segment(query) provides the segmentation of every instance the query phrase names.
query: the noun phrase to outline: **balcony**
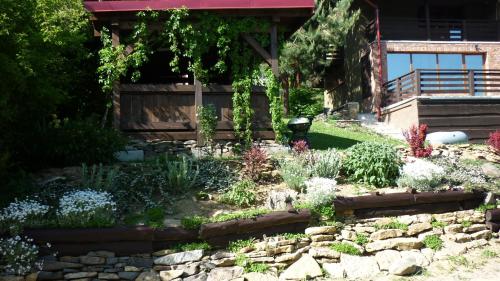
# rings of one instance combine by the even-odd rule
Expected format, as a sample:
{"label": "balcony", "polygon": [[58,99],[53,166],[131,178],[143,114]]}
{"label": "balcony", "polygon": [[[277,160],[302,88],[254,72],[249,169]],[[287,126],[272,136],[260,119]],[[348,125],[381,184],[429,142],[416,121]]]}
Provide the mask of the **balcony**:
{"label": "balcony", "polygon": [[444,41],[500,41],[500,32],[499,21],[495,20],[476,20],[469,19],[465,20],[449,19],[428,19],[406,18],[381,18],[381,32],[383,40],[421,40]]}
{"label": "balcony", "polygon": [[412,97],[419,96],[500,96],[500,70],[496,69],[492,70],[479,70],[447,69],[443,70],[427,69],[417,69],[384,84],[383,106],[387,106]]}

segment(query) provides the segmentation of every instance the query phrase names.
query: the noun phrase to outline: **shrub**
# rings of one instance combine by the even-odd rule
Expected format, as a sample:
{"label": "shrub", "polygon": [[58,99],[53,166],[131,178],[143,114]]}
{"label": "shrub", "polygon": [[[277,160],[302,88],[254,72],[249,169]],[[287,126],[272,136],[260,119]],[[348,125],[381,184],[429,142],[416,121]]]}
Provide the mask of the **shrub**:
{"label": "shrub", "polygon": [[359,245],[365,245],[369,242],[368,238],[365,234],[357,233],[356,236],[355,243]]}
{"label": "shrub", "polygon": [[268,264],[262,263],[256,263],[250,262],[244,269],[247,273],[251,272],[264,273],[268,271],[269,271],[270,267]]}
{"label": "shrub", "polygon": [[265,151],[258,147],[254,146],[249,150],[246,151],[243,156],[244,163],[244,167],[242,171],[244,176],[256,182],[263,179],[263,173],[266,169],[266,165],[268,164],[268,157]]}
{"label": "shrub", "polygon": [[234,183],[230,191],[227,192],[221,196],[220,201],[231,205],[235,205],[241,207],[245,207],[250,206],[255,203],[256,199],[256,195],[253,191],[256,187],[255,183],[249,180],[244,180]]}
{"label": "shrub", "polygon": [[33,239],[25,237],[16,236],[9,238],[4,238],[0,239],[0,272],[5,272],[6,274],[19,275],[24,275],[30,272],[34,266],[37,270],[41,270],[41,264],[35,264],[38,257],[39,248],[33,243]]}
{"label": "shrub", "polygon": [[84,189],[92,189],[108,191],[106,190],[112,190],[114,186],[113,186],[118,175],[118,168],[114,168],[110,169],[107,173],[105,172],[102,164],[96,165],[92,165],[91,169],[84,163],[82,166],[81,172],[82,178],[82,182],[81,187]]}
{"label": "shrub", "polygon": [[490,133],[489,138],[487,142],[488,145],[494,150],[496,154],[500,154],[500,131],[495,131],[497,132]]}
{"label": "shrub", "polygon": [[204,141],[208,143],[209,145],[213,144],[214,139],[216,132],[217,120],[217,116],[215,106],[212,104],[206,104],[208,105],[198,107],[197,112],[199,120],[200,129],[199,130],[202,136]]}
{"label": "shrub", "polygon": [[306,200],[311,203],[313,207],[318,207],[324,205],[331,205],[335,198],[336,186],[336,181],[332,179],[324,178],[319,178],[315,177],[305,181],[306,189]]}
{"label": "shrub", "polygon": [[100,123],[95,117],[82,120],[66,120],[54,122],[42,133],[37,146],[34,147],[35,151],[32,152],[32,159],[37,160],[39,159],[45,162],[39,164],[42,166],[52,165],[59,166],[80,165],[82,163],[92,164],[97,163],[109,163],[115,160],[114,156],[116,152],[123,149],[127,142],[120,132],[112,128],[101,127]]}
{"label": "shrub", "polygon": [[394,148],[387,144],[382,144],[371,142],[364,142],[355,145],[348,149],[346,158],[343,164],[343,171],[348,177],[350,181],[372,185],[378,187],[383,187],[395,184],[395,182],[399,174],[399,170],[401,163],[400,157],[398,153]]}
{"label": "shrub", "polygon": [[352,245],[348,243],[343,242],[339,243],[335,243],[331,245],[331,248],[336,251],[340,253],[344,253],[352,255],[360,255],[362,254],[360,250],[353,245]]}
{"label": "shrub", "polygon": [[497,205],[495,204],[482,204],[479,206],[474,210],[481,212],[486,212],[487,210],[496,209]]}
{"label": "shrub", "polygon": [[201,216],[192,216],[188,217],[185,217],[181,219],[181,224],[183,228],[190,230],[195,230],[199,229],[201,225],[208,222],[208,218]]}
{"label": "shrub", "polygon": [[323,92],[321,89],[317,89],[306,87],[296,88],[290,89],[289,103],[290,107],[290,113],[295,116],[315,116],[323,112],[324,105],[323,104]]}
{"label": "shrub", "polygon": [[197,179],[197,185],[204,187],[204,189],[214,191],[220,191],[218,192],[226,191],[237,179],[238,169],[229,165],[227,161],[213,158],[204,158],[199,160],[198,161],[198,167],[199,173]]}
{"label": "shrub", "polygon": [[335,179],[338,176],[341,165],[341,157],[339,153],[334,148],[329,148],[328,150],[322,151],[314,151],[311,155],[310,159],[311,171],[312,175],[316,177],[329,178]]}
{"label": "shrub", "polygon": [[455,159],[447,157],[439,157],[431,160],[437,165],[445,168],[444,179],[445,182],[452,186],[472,186],[476,188],[483,186],[483,187],[488,185],[488,179],[481,169],[481,168],[465,164]]}
{"label": "shrub", "polygon": [[403,223],[395,219],[394,219],[389,222],[390,223],[384,224],[376,224],[375,227],[377,230],[384,229],[397,229],[404,230],[404,231],[408,230],[408,224],[404,223]]}
{"label": "shrub", "polygon": [[401,177],[397,180],[398,186],[403,187],[409,187],[414,188],[420,191],[432,191],[441,184],[445,176],[445,172],[443,168],[431,162],[423,160],[417,159],[413,162],[407,163],[403,166],[401,173]]}
{"label": "shrub", "polygon": [[443,246],[443,240],[438,236],[440,235],[432,234],[434,235],[429,235],[424,238],[423,242],[425,246],[425,247],[429,248],[433,250],[440,250]]}
{"label": "shrub", "polygon": [[310,171],[303,162],[298,159],[286,159],[280,162],[280,173],[283,179],[287,186],[295,190],[300,191],[305,187],[305,181],[310,177]]}
{"label": "shrub", "polygon": [[81,190],[68,193],[59,200],[58,219],[60,225],[66,227],[105,227],[112,226],[115,221],[115,215],[116,205],[111,196],[108,192],[101,192],[89,190]]}
{"label": "shrub", "polygon": [[212,249],[211,245],[206,242],[192,242],[194,243],[180,244],[175,246],[174,249],[174,250],[179,251],[184,251],[203,250],[208,251]]}
{"label": "shrub", "polygon": [[410,147],[413,156],[418,157],[429,157],[432,152],[432,146],[425,147],[425,143],[427,132],[428,125],[422,123],[419,127],[412,125],[408,130],[403,132],[403,134]]}
{"label": "shrub", "polygon": [[309,146],[305,140],[298,140],[293,142],[292,143],[292,148],[293,152],[294,152],[299,155],[309,151]]}
{"label": "shrub", "polygon": [[17,234],[21,232],[24,227],[36,227],[42,225],[49,210],[49,206],[41,204],[37,201],[31,199],[27,199],[22,201],[15,201],[9,204],[7,207],[0,211],[0,226],[4,229],[9,229],[11,233]]}
{"label": "shrub", "polygon": [[164,172],[164,176],[169,190],[180,192],[185,192],[196,184],[197,177],[199,173],[198,166],[189,158],[183,155],[180,160],[172,160],[166,159],[161,165]]}

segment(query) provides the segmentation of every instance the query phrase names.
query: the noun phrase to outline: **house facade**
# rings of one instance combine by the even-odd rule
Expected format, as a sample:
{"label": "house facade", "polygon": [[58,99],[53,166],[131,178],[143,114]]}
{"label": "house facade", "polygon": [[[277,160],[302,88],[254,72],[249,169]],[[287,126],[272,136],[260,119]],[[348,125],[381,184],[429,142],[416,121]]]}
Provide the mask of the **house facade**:
{"label": "house facade", "polygon": [[[491,97],[489,104],[500,94],[500,5],[497,0],[410,0],[405,1],[389,0],[356,0],[352,7],[361,10],[362,15],[358,25],[349,36],[342,64],[344,69],[336,73],[342,73],[345,77],[326,77],[325,108],[334,108],[348,101],[361,101],[363,111],[372,112],[387,117],[391,107],[415,97],[422,97],[421,100],[467,97],[469,106],[472,99],[477,101],[484,97]],[[399,120],[398,128],[417,122],[409,118],[391,116],[392,121]],[[446,126],[464,129],[466,125],[444,122],[440,129],[446,129]],[[495,116],[495,121],[491,123],[491,128],[500,128],[500,123]]]}

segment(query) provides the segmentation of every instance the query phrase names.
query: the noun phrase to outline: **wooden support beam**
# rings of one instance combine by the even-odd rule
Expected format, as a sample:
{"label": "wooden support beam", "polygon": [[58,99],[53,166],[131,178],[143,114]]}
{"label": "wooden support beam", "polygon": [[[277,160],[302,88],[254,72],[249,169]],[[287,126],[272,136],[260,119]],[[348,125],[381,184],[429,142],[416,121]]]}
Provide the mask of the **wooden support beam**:
{"label": "wooden support beam", "polygon": [[[113,105],[113,126],[118,130],[120,130],[120,81],[115,81],[113,85],[112,101]],[[112,41],[112,45],[116,47],[120,44],[120,32],[119,23],[115,22],[114,21],[111,25]]]}
{"label": "wooden support beam", "polygon": [[198,109],[198,107],[203,105],[202,94],[202,85],[201,81],[198,80],[196,76],[194,78],[195,99],[195,106],[196,126],[196,133],[197,141],[198,145],[203,145],[203,140],[202,136],[200,132],[200,126],[199,117],[197,113]]}
{"label": "wooden support beam", "polygon": [[260,45],[252,36],[247,34],[243,34],[242,36],[258,54],[260,54],[266,62],[268,64],[271,66],[272,66],[272,58],[271,54]]}
{"label": "wooden support beam", "polygon": [[278,53],[278,38],[277,23],[273,22],[271,29],[271,66],[273,74],[277,77],[279,77]]}

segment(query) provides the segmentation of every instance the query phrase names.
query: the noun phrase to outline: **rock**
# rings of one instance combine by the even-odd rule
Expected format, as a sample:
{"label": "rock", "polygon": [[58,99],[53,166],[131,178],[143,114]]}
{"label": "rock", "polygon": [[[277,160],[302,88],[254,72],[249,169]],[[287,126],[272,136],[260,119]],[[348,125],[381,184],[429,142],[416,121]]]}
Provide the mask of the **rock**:
{"label": "rock", "polygon": [[291,190],[287,190],[283,191],[271,191],[268,196],[266,202],[266,207],[272,210],[286,210],[287,208],[287,200],[296,200],[298,195],[299,194],[295,191]]}
{"label": "rock", "polygon": [[152,271],[148,272],[144,272],[140,273],[138,277],[134,280],[137,281],[160,281],[160,277],[159,276],[156,272]]}
{"label": "rock", "polygon": [[305,229],[305,234],[310,235],[332,234],[335,234],[337,230],[336,226],[320,226],[318,227],[310,227]]}
{"label": "rock", "polygon": [[482,224],[474,224],[472,225],[464,228],[463,231],[467,233],[478,232],[484,230],[486,230],[486,225]]}
{"label": "rock", "polygon": [[417,221],[417,217],[413,215],[402,215],[404,216],[399,216],[398,219],[399,222],[409,225]]}
{"label": "rock", "polygon": [[401,255],[398,251],[394,250],[386,250],[378,252],[375,255],[375,259],[377,262],[379,266],[380,270],[389,270],[390,265],[391,265],[396,261],[400,259],[401,259]]}
{"label": "rock", "polygon": [[486,163],[481,166],[481,168],[482,172],[486,175],[491,178],[500,178],[500,169],[498,166],[491,163]]}
{"label": "rock", "polygon": [[138,161],[144,161],[144,151],[142,150],[126,150],[122,151],[119,151],[115,153],[115,158],[119,161],[123,162]]}
{"label": "rock", "polygon": [[251,281],[277,281],[279,280],[276,276],[269,274],[253,272],[251,272],[243,275],[244,280]]}
{"label": "rock", "polygon": [[201,272],[198,274],[194,275],[184,278],[183,281],[206,281],[208,277],[207,273],[205,272]]}
{"label": "rock", "polygon": [[80,261],[82,264],[89,265],[99,265],[104,264],[106,263],[106,259],[104,257],[90,256],[82,256],[81,258],[80,256]]}
{"label": "rock", "polygon": [[315,236],[311,236],[311,240],[314,242],[329,241],[331,241],[335,240],[333,235],[313,235]]}
{"label": "rock", "polygon": [[64,278],[63,275],[63,273],[59,271],[60,272],[55,272],[39,271],[38,274],[37,280],[43,281],[48,280],[60,280]]}
{"label": "rock", "polygon": [[355,256],[344,254],[342,254],[340,263],[345,270],[347,278],[352,279],[367,279],[371,278],[379,273],[379,267],[377,263],[374,258],[370,257]]}
{"label": "rock", "polygon": [[169,270],[167,271],[160,271],[159,274],[161,281],[169,281],[178,278],[182,276],[184,272],[183,270]]}
{"label": "rock", "polygon": [[376,229],[375,227],[365,226],[356,226],[352,229],[356,232],[359,233],[372,233],[376,231]]}
{"label": "rock", "polygon": [[323,258],[336,259],[340,258],[340,253],[330,248],[322,247],[317,247],[319,248],[313,247],[309,250],[309,255],[313,257],[314,258]]}
{"label": "rock", "polygon": [[356,233],[353,231],[351,231],[343,229],[342,231],[341,229],[341,235],[343,239],[352,241],[356,240]]}
{"label": "rock", "polygon": [[424,223],[431,223],[433,218],[431,214],[420,214],[416,216],[417,220],[417,222]]}
{"label": "rock", "polygon": [[115,257],[115,253],[114,252],[106,251],[92,251],[87,254],[87,256],[95,256],[100,257],[111,258]]}
{"label": "rock", "polygon": [[31,273],[27,275],[26,274],[25,281],[37,281],[38,277],[38,273],[36,272],[32,273]]}
{"label": "rock", "polygon": [[140,272],[141,270],[141,269],[135,266],[125,266],[124,269],[125,272]]}
{"label": "rock", "polygon": [[64,275],[64,279],[73,279],[90,278],[95,277],[98,275],[97,272],[78,272],[76,273],[69,273]]}
{"label": "rock", "polygon": [[298,252],[287,254],[285,254],[275,257],[275,262],[280,263],[287,263],[295,261],[300,258],[301,254],[302,254],[301,251],[296,251]]}
{"label": "rock", "polygon": [[459,233],[463,231],[463,226],[460,224],[452,224],[444,227],[444,232],[447,233]]}
{"label": "rock", "polygon": [[434,254],[434,250],[428,248],[424,248],[419,251],[425,256],[425,257],[429,262],[429,263],[433,261]]}
{"label": "rock", "polygon": [[98,275],[98,279],[109,280],[118,280],[121,278],[117,275],[119,274],[113,273],[99,273]]}
{"label": "rock", "polygon": [[472,239],[471,235],[463,233],[458,233],[454,235],[454,241],[458,242],[459,243],[467,242],[472,240]]}
{"label": "rock", "polygon": [[410,251],[402,251],[400,252],[402,259],[409,258],[414,259],[416,263],[417,266],[422,267],[427,266],[431,263],[430,262],[426,257],[425,255],[420,252],[422,251],[416,250],[412,250]]}
{"label": "rock", "polygon": [[320,267],[316,261],[311,256],[306,254],[302,256],[299,260],[294,263],[289,267],[280,275],[280,279],[297,279],[301,280],[306,279],[315,278],[323,275],[322,271]]}
{"label": "rock", "polygon": [[436,221],[443,222],[449,224],[454,224],[456,221],[456,214],[454,213],[444,213],[442,214],[434,214],[434,219],[435,217]]}
{"label": "rock", "polygon": [[231,258],[235,257],[235,254],[227,251],[217,251],[216,253],[210,256],[210,259],[214,260],[227,258]]}
{"label": "rock", "polygon": [[279,254],[286,253],[290,253],[294,251],[295,249],[294,245],[285,245],[287,246],[283,246],[274,248],[269,248],[266,250],[267,254],[267,255],[272,256]]}
{"label": "rock", "polygon": [[172,254],[161,257],[158,258],[154,260],[154,264],[167,265],[171,265],[201,260],[203,256],[203,250],[192,250],[194,251],[189,251]]}
{"label": "rock", "polygon": [[118,275],[121,278],[119,279],[128,280],[133,280],[140,274],[136,272],[119,272]]}
{"label": "rock", "polygon": [[25,281],[24,277],[23,276],[7,275],[0,275],[0,281]]}
{"label": "rock", "polygon": [[83,265],[79,263],[65,262],[54,261],[50,262],[44,262],[42,266],[42,269],[45,271],[58,271],[67,268],[73,268],[71,269],[81,268],[84,266]]}
{"label": "rock", "polygon": [[324,263],[322,266],[324,271],[328,274],[330,278],[338,279],[342,279],[345,278],[345,270],[342,265],[341,265],[338,263]]}
{"label": "rock", "polygon": [[415,259],[411,257],[407,257],[397,261],[391,265],[389,269],[389,273],[400,276],[406,276],[412,274],[416,272],[418,268]]}
{"label": "rock", "polygon": [[402,230],[396,229],[382,229],[375,232],[370,235],[370,239],[373,241],[378,240],[382,240],[392,238],[399,237],[403,236],[404,232]]}
{"label": "rock", "polygon": [[412,238],[396,238],[385,240],[379,240],[369,243],[365,247],[367,252],[371,252],[389,249],[406,250],[416,249],[420,249],[424,244],[416,238],[410,237]]}
{"label": "rock", "polygon": [[407,235],[412,236],[418,234],[427,230],[432,229],[432,227],[431,223],[427,222],[423,223],[421,223],[413,224],[408,227]]}
{"label": "rock", "polygon": [[236,266],[234,267],[216,268],[211,271],[208,275],[207,281],[208,281],[231,280],[239,277],[242,276],[244,270],[242,267]]}
{"label": "rock", "polygon": [[272,257],[259,257],[255,258],[251,258],[251,261],[255,263],[272,263],[274,262],[274,258]]}
{"label": "rock", "polygon": [[153,261],[151,258],[137,257],[131,257],[127,260],[127,264],[131,266],[147,268],[149,268],[153,266]]}
{"label": "rock", "polygon": [[165,250],[160,250],[152,253],[152,256],[157,257],[163,256],[175,253],[175,250],[169,249],[163,249]]}
{"label": "rock", "polygon": [[334,244],[334,241],[322,241],[320,242],[313,242],[309,245],[312,247],[328,247]]}
{"label": "rock", "polygon": [[489,230],[483,230],[471,234],[471,238],[474,240],[482,239],[486,239],[487,240],[491,238],[492,234],[493,233]]}
{"label": "rock", "polygon": [[235,265],[236,258],[232,257],[233,258],[225,258],[211,261],[215,266],[220,267],[224,267],[231,266]]}

